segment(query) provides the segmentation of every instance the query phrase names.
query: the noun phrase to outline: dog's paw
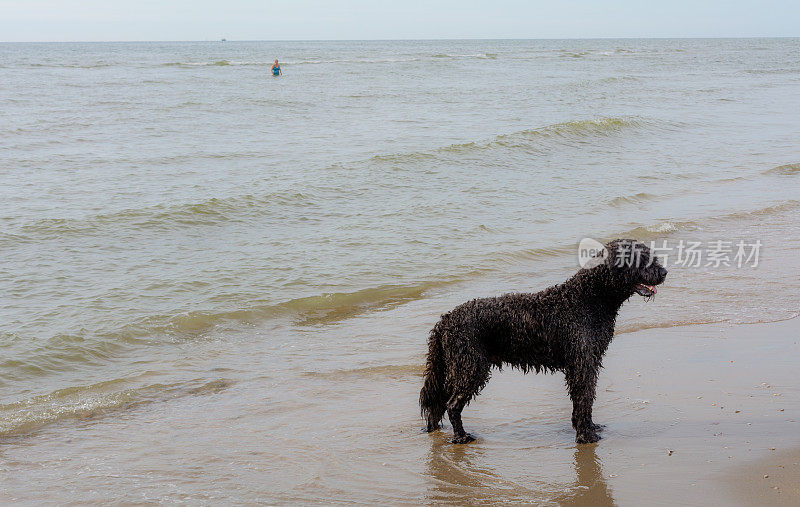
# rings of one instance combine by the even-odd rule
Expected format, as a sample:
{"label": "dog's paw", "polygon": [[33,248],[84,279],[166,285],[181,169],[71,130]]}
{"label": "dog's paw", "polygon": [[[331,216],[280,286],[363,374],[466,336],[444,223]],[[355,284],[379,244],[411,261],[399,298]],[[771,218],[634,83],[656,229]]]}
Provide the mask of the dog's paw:
{"label": "dog's paw", "polygon": [[422,431],[428,433],[439,430],[441,427],[440,423],[435,425],[431,426],[428,426],[424,428],[422,428]]}
{"label": "dog's paw", "polygon": [[589,431],[582,433],[577,433],[575,441],[579,444],[594,443],[600,440],[602,438],[594,431]]}
{"label": "dog's paw", "polygon": [[599,432],[604,430],[606,427],[607,426],[603,424],[599,424],[593,423],[591,425],[592,430],[596,431],[594,432]]}
{"label": "dog's paw", "polygon": [[453,440],[451,442],[454,444],[464,444],[469,443],[474,441],[475,439],[472,435],[468,434],[463,434],[465,435],[458,436],[454,436]]}

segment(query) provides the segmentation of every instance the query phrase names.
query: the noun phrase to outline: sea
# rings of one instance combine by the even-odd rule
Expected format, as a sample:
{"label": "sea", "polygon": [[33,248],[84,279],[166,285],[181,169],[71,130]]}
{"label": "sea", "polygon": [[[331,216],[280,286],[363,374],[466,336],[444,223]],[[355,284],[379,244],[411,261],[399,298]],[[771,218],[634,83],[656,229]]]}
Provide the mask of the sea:
{"label": "sea", "polygon": [[[552,395],[529,410],[553,419],[535,449],[563,464],[554,480],[543,482],[545,462],[531,458],[512,471],[528,419],[515,419],[511,409],[527,401],[508,395],[505,425],[484,427],[465,410],[465,422],[495,450],[454,450],[445,437],[422,434],[417,402],[428,332],[441,314],[469,299],[545,289],[577,272],[580,240],[631,237],[660,247],[670,274],[654,299],[632,298],[618,317],[618,339],[635,340],[640,329],[718,322],[735,324],[784,320],[800,313],[800,38],[753,39],[663,39],[53,43],[0,43],[0,499],[24,502],[399,503],[492,501],[562,503],[576,487],[569,481],[573,449],[568,402],[556,377]],[[598,396],[622,413],[638,406]],[[278,58],[283,76],[268,73]]]}

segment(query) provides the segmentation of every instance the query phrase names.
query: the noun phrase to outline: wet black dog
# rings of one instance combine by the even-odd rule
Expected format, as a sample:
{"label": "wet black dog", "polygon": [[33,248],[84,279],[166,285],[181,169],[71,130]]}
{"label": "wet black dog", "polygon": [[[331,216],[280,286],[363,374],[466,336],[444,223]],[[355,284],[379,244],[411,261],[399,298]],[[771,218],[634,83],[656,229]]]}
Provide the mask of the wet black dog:
{"label": "wet black dog", "polygon": [[613,337],[616,317],[621,305],[635,293],[649,298],[657,292],[655,286],[664,282],[667,272],[645,244],[631,240],[616,240],[606,245],[606,256],[594,267],[583,269],[564,283],[534,294],[522,293],[470,301],[443,315],[430,334],[424,385],[420,394],[420,404],[429,432],[437,429],[446,410],[452,424],[455,443],[467,443],[474,439],[463,430],[461,415],[463,409],[483,388],[489,380],[491,367],[507,365],[527,371],[564,372],[569,394],[573,403],[572,424],[576,432],[576,443],[598,442],[600,426],[592,422],[592,411],[597,379],[603,356]]}

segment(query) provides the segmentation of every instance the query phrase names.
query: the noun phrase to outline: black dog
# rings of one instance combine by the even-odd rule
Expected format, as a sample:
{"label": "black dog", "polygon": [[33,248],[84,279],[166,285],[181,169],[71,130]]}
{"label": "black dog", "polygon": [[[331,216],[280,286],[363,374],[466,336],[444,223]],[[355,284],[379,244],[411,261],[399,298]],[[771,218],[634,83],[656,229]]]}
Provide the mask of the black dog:
{"label": "black dog", "polygon": [[664,282],[667,272],[645,244],[634,241],[617,239],[606,245],[606,256],[594,267],[582,270],[564,283],[534,294],[522,293],[470,301],[443,315],[430,334],[424,385],[420,394],[420,406],[429,432],[437,429],[446,410],[455,433],[453,443],[465,443],[475,440],[463,430],[461,411],[483,388],[489,380],[491,366],[500,368],[505,364],[525,371],[564,372],[569,394],[573,402],[572,424],[576,432],[576,443],[598,442],[600,426],[592,422],[592,410],[597,379],[603,356],[613,337],[616,317],[621,305],[635,293],[649,298],[657,292],[655,286]]}

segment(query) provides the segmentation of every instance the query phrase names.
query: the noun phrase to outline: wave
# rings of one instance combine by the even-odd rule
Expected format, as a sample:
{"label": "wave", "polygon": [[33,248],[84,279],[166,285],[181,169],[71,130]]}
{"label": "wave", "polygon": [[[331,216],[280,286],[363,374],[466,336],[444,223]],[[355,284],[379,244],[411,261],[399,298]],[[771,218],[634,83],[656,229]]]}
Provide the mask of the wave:
{"label": "wave", "polygon": [[699,326],[724,323],[729,324],[760,324],[784,322],[790,320],[800,317],[800,314],[795,312],[786,316],[771,318],[750,318],[743,320],[727,317],[713,317],[689,320],[685,319],[674,319],[667,322],[632,322],[619,325],[615,330],[615,334],[627,334],[650,329],[664,329],[678,327]]}
{"label": "wave", "polygon": [[[591,51],[587,50],[580,51],[572,50],[561,49],[554,52],[560,57],[567,58],[583,58],[589,56],[612,56],[612,51],[596,50]],[[619,54],[619,51],[613,52]]]}
{"label": "wave", "polygon": [[708,318],[710,319],[692,320],[679,320],[674,319],[667,322],[634,322],[621,324],[615,328],[615,334],[628,334],[651,329],[665,329],[677,327],[693,326],[722,323],[731,321],[720,318]]}
{"label": "wave", "polygon": [[777,204],[753,210],[737,211],[714,218],[717,220],[738,220],[759,217],[769,216],[800,208],[800,200],[790,200]]}
{"label": "wave", "polygon": [[68,420],[81,420],[103,417],[149,404],[189,396],[200,396],[218,393],[230,387],[234,383],[226,378],[209,381],[201,379],[168,384],[147,384],[136,387],[124,387],[131,384],[131,379],[116,379],[91,385],[65,388],[46,394],[8,404],[0,405],[0,437],[17,436],[31,433],[48,425]]}
{"label": "wave", "polygon": [[431,55],[431,58],[440,59],[460,59],[465,58],[488,59],[495,59],[499,56],[495,53],[480,53],[458,54],[439,53],[437,54]]}
{"label": "wave", "polygon": [[615,207],[619,207],[624,206],[630,204],[640,204],[657,199],[661,197],[654,194],[645,193],[645,192],[638,193],[626,196],[619,196],[614,198],[609,201],[608,205]]}
{"label": "wave", "polygon": [[15,353],[13,347],[23,341],[18,335],[6,332],[0,334],[0,344],[8,349],[6,356],[0,363],[0,384],[17,382],[23,379],[38,378],[74,369],[77,365],[98,366],[125,355],[134,353],[142,347],[153,347],[177,341],[195,340],[203,337],[219,326],[232,323],[250,325],[274,319],[285,319],[297,326],[315,326],[329,324],[370,312],[385,311],[425,297],[427,293],[478,275],[478,270],[462,276],[404,285],[387,285],[348,292],[318,294],[277,303],[260,303],[256,301],[237,309],[214,311],[197,310],[168,315],[152,315],[123,326],[115,331],[92,334],[87,331],[82,335],[59,335],[46,340],[33,349]]}
{"label": "wave", "polygon": [[[495,59],[499,56],[495,53],[485,53],[453,54],[442,53],[430,55],[421,54],[416,55],[385,57],[366,57],[317,59],[313,58],[305,59],[289,59],[280,61],[281,65],[292,66],[296,65],[377,64],[390,63],[388,64],[426,61],[458,60],[467,59]],[[246,60],[213,59],[198,61],[174,61],[155,64],[156,67],[179,68],[227,67],[268,67],[273,64],[273,60]],[[24,66],[31,68],[58,68],[89,69],[126,66],[143,67],[150,67],[154,66],[143,63],[111,62],[99,62],[95,63],[29,63]]]}
{"label": "wave", "polygon": [[[640,241],[646,242],[664,238],[666,236],[678,232],[683,232],[695,230],[699,227],[698,221],[688,220],[681,221],[671,220],[664,220],[653,224],[647,225],[636,226],[630,229],[618,231],[611,235],[607,235],[596,239],[604,243],[619,238],[631,238]],[[572,245],[570,252],[577,250],[577,245]]]}
{"label": "wave", "polygon": [[537,143],[548,140],[567,141],[578,141],[590,137],[615,135],[627,129],[639,128],[652,124],[652,120],[639,117],[606,117],[597,119],[577,120],[549,125],[543,127],[523,130],[507,134],[502,134],[488,140],[459,143],[441,147],[429,152],[410,152],[395,154],[374,156],[370,160],[374,162],[389,162],[394,163],[411,160],[428,160],[444,154],[456,154],[461,155],[473,152],[478,152],[500,148],[535,148]]}
{"label": "wave", "polygon": [[5,232],[0,238],[0,244],[10,241],[19,242],[35,237],[39,239],[60,236],[67,234],[83,235],[106,231],[111,227],[130,226],[139,229],[162,229],[179,226],[210,225],[238,220],[244,210],[250,210],[256,213],[264,213],[266,207],[275,206],[284,208],[288,206],[304,206],[313,201],[313,196],[308,193],[287,191],[256,195],[250,194],[220,198],[211,198],[200,202],[171,205],[162,204],[140,209],[127,209],[116,212],[83,218],[45,218],[24,226],[15,234]]}
{"label": "wave", "polygon": [[795,163],[793,164],[787,164],[775,167],[762,172],[762,174],[767,175],[793,175],[800,174],[800,163]]}
{"label": "wave", "polygon": [[83,69],[106,68],[122,65],[118,62],[97,62],[95,63],[86,64],[72,63],[30,63],[23,66],[31,68],[66,68]]}
{"label": "wave", "polygon": [[[28,353],[24,360],[19,358],[12,359],[7,356],[0,362],[3,372],[0,376],[3,381],[9,381],[21,376],[34,376],[48,372],[57,371],[70,364],[77,362],[84,364],[99,364],[120,354],[131,345],[141,342],[132,336],[124,336],[122,340],[110,340],[93,343],[87,342],[83,336],[69,335],[57,335]],[[3,344],[8,345],[11,341],[4,337]],[[11,333],[4,333],[7,337]]]}
{"label": "wave", "polygon": [[459,278],[454,277],[406,285],[388,285],[367,288],[351,292],[329,293],[298,298],[275,304],[257,304],[241,309],[217,312],[195,311],[183,313],[165,318],[161,316],[146,319],[135,325],[151,333],[164,333],[174,336],[193,337],[209,330],[223,322],[228,321],[251,323],[274,318],[290,318],[295,325],[305,326],[332,323],[369,312],[387,310],[414,300],[421,299],[429,291],[458,282]]}
{"label": "wave", "polygon": [[611,77],[602,78],[595,81],[595,83],[607,83],[628,82],[637,82],[641,81],[641,78],[634,76],[609,76]]}
{"label": "wave", "polygon": [[341,369],[327,372],[307,371],[303,375],[337,381],[350,381],[354,378],[377,379],[389,379],[400,380],[412,377],[420,376],[424,370],[424,366],[421,362],[420,364],[396,365],[392,364],[348,369]]}
{"label": "wave", "polygon": [[647,226],[639,226],[622,233],[617,237],[626,237],[633,238],[640,241],[650,241],[662,238],[666,235],[680,231],[692,230],[697,228],[697,223],[692,221],[665,221]]}
{"label": "wave", "polygon": [[572,52],[568,51],[564,51],[560,56],[565,57],[577,58],[581,58],[590,54],[590,52],[586,51]]}
{"label": "wave", "polygon": [[498,253],[494,255],[493,259],[496,263],[510,265],[516,264],[522,261],[527,261],[551,258],[556,258],[569,255],[577,251],[577,245],[572,243],[557,245],[548,247],[525,249],[509,252]]}
{"label": "wave", "polygon": [[784,68],[762,69],[750,69],[744,70],[745,73],[755,75],[763,75],[786,74],[793,74],[800,73],[800,67],[793,68]]}
{"label": "wave", "polygon": [[639,226],[620,233],[617,237],[629,237],[644,241],[656,239],[678,232],[689,232],[701,229],[710,221],[716,222],[723,221],[739,221],[743,219],[758,218],[782,213],[800,208],[800,200],[790,200],[778,204],[752,210],[736,211],[699,220],[684,220],[678,221],[668,220],[645,226]]}
{"label": "wave", "polygon": [[580,137],[613,134],[629,128],[641,127],[651,122],[641,117],[603,117],[594,119],[577,120],[550,125],[542,128],[525,130],[515,133],[498,136],[495,141],[502,141],[508,139],[513,139],[521,136],[526,138],[535,137]]}
{"label": "wave", "polygon": [[[347,58],[329,59],[285,60],[280,64],[295,65],[313,65],[336,64],[352,64],[397,63],[422,61],[425,56],[418,55],[416,56],[405,56],[378,58]],[[269,61],[269,66],[273,63]]]}
{"label": "wave", "polygon": [[[365,57],[322,59],[315,58],[305,59],[288,59],[280,61],[281,65],[313,65],[336,64],[372,64],[414,62],[425,60],[433,60],[437,61],[444,60],[477,59],[496,59],[498,54],[485,52],[485,53],[452,54],[446,53],[440,53],[429,55],[422,54],[401,56],[369,58]],[[222,59],[214,59],[216,60],[177,62],[169,62],[160,64],[161,67],[185,67],[189,68],[197,67],[232,66],[271,66],[274,61],[242,61]]]}
{"label": "wave", "polygon": [[[267,156],[263,151],[255,150],[242,150],[238,151],[204,151],[182,152],[159,156],[149,156],[145,153],[134,155],[112,157],[104,156],[93,156],[89,154],[74,154],[61,156],[60,160],[67,164],[84,164],[89,165],[115,163],[113,164],[132,164],[148,166],[170,166],[177,163],[183,163],[191,161],[218,160],[228,161],[253,159],[262,160]],[[21,132],[40,132],[44,131],[51,133],[68,131],[68,128],[58,125],[49,125],[43,129],[31,129],[21,130]],[[45,163],[47,159],[43,157],[20,157],[15,160],[20,164],[35,165]],[[168,110],[194,107],[204,104],[191,101],[185,101],[175,104],[165,105],[163,109]],[[120,101],[104,101],[103,104],[124,106],[128,102]],[[91,125],[87,123],[74,124],[85,128]],[[275,103],[267,99],[266,101],[254,101],[268,104]],[[83,142],[89,140],[82,137]],[[52,141],[48,144],[57,143]]]}
{"label": "wave", "polygon": [[215,60],[199,62],[169,62],[160,65],[164,67],[182,67],[215,66],[245,65],[271,65],[273,62],[253,62],[231,61],[223,59]]}
{"label": "wave", "polygon": [[739,182],[748,180],[748,178],[744,176],[734,176],[732,177],[722,178],[714,181],[713,183],[718,184],[722,184]]}

